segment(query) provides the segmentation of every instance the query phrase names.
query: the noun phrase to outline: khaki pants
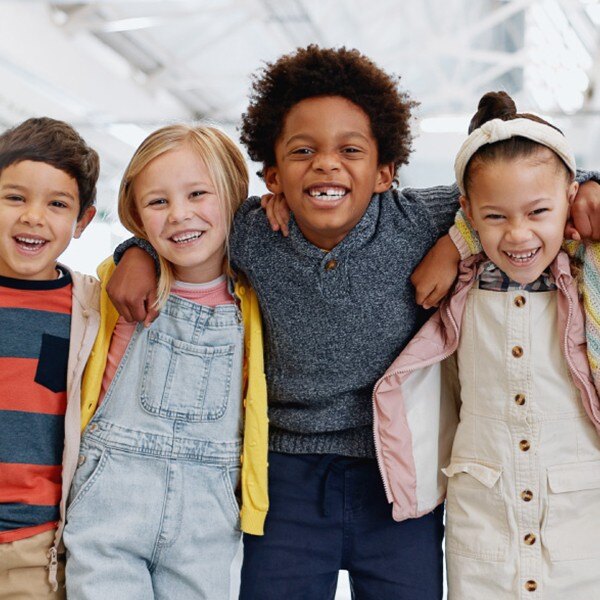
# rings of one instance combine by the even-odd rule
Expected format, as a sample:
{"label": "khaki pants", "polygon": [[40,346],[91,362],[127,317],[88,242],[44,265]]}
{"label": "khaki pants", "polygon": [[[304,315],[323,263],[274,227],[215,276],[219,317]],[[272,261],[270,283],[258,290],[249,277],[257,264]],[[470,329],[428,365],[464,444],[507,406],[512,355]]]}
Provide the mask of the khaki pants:
{"label": "khaki pants", "polygon": [[50,530],[25,539],[6,543],[0,543],[0,600],[64,600],[66,596],[64,584],[64,575],[65,559],[64,554],[59,554],[59,561],[58,576],[59,587],[57,592],[53,592],[48,580],[48,567],[49,560],[46,554],[53,544],[55,531]]}

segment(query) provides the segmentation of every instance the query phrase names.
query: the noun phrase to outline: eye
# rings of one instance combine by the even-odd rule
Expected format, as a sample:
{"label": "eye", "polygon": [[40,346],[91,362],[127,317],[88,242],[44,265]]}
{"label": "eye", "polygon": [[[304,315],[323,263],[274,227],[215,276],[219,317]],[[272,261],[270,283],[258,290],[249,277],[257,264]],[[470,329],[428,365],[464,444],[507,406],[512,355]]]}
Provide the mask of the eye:
{"label": "eye", "polygon": [[346,147],[341,151],[346,154],[357,154],[361,152],[361,149],[357,147],[351,146],[350,147]]}
{"label": "eye", "polygon": [[292,150],[291,154],[296,155],[304,156],[305,155],[309,155],[312,153],[312,149],[305,147],[301,147],[303,148],[299,148]]}
{"label": "eye", "polygon": [[498,221],[502,220],[506,217],[502,216],[504,215],[492,213],[487,215],[484,218],[485,220]]}
{"label": "eye", "polygon": [[50,206],[58,208],[68,208],[68,204],[63,201],[58,200],[54,200],[50,202]]}
{"label": "eye", "polygon": [[549,209],[544,207],[543,208],[539,208],[532,211],[530,214],[534,216],[538,216],[543,214],[544,213],[549,211]]}
{"label": "eye", "polygon": [[164,198],[157,198],[148,201],[147,206],[154,206],[159,207],[167,204],[167,200]]}
{"label": "eye", "polygon": [[207,193],[206,191],[202,190],[198,190],[191,192],[190,195],[191,198],[200,198]]}
{"label": "eye", "polygon": [[24,201],[24,199],[23,197],[18,195],[11,194],[4,197],[11,202],[17,202]]}

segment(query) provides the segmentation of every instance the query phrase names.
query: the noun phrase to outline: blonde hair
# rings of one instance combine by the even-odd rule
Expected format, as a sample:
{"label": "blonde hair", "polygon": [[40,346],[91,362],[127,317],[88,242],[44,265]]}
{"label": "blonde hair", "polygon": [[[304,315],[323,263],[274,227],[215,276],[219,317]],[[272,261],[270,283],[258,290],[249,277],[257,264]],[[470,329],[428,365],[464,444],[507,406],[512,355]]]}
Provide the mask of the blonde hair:
{"label": "blonde hair", "polygon": [[[120,185],[118,203],[118,212],[121,223],[137,237],[148,239],[136,207],[133,189],[133,183],[136,177],[156,158],[167,152],[175,150],[187,145],[198,154],[205,164],[225,214],[228,232],[236,210],[248,195],[248,171],[244,157],[233,141],[223,132],[211,126],[176,124],[163,127],[152,133],[143,141],[134,154],[125,171]],[[173,264],[159,255],[160,273],[158,281],[156,306],[161,307],[166,301],[175,278]],[[226,250],[228,256],[228,233],[226,240]]]}

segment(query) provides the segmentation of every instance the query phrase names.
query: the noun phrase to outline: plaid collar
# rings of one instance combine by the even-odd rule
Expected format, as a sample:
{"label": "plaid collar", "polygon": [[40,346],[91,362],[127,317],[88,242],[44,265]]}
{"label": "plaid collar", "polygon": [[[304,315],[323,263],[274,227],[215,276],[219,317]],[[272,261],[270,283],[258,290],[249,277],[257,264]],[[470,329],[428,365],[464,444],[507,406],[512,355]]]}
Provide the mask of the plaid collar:
{"label": "plaid collar", "polygon": [[512,280],[499,268],[491,261],[488,260],[479,267],[477,276],[479,289],[503,292],[518,290],[522,290],[532,292],[542,292],[556,290],[557,288],[549,267],[533,282],[525,284],[520,284]]}

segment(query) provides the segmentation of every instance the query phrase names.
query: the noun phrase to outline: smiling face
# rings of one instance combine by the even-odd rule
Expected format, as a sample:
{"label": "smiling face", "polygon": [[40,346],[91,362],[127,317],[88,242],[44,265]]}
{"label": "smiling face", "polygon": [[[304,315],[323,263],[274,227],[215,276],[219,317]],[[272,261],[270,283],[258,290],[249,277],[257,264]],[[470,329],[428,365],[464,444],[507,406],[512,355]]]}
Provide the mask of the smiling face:
{"label": "smiling face", "polygon": [[95,214],[95,207],[89,207],[78,221],[79,193],[76,180],[63,171],[45,163],[25,160],[6,167],[0,174],[0,275],[13,278],[29,280],[47,280],[56,278],[56,260],[67,247],[73,237],[78,238]]}
{"label": "smiling face", "polygon": [[377,143],[372,133],[369,118],[361,108],[344,98],[336,96],[307,98],[293,106],[286,117],[283,130],[275,146],[276,166],[267,168],[265,178],[270,191],[283,194],[304,236],[316,246],[330,250],[342,240],[362,218],[374,193],[382,192],[390,188],[394,175],[394,165],[378,165]]}
{"label": "smiling face", "polygon": [[223,205],[217,194],[208,169],[197,153],[186,145],[178,149],[166,152],[153,160],[136,176],[133,182],[133,192],[137,211],[148,239],[158,253],[173,265],[176,277],[180,280],[195,283],[208,282],[222,274],[227,228]]}
{"label": "smiling face", "polygon": [[577,192],[577,182],[568,182],[564,169],[557,165],[557,159],[550,150],[542,149],[532,157],[501,160],[478,165],[468,189],[468,200],[461,197],[461,204],[479,236],[486,255],[512,280],[522,284],[534,282],[552,262],[561,248],[569,207]]}

